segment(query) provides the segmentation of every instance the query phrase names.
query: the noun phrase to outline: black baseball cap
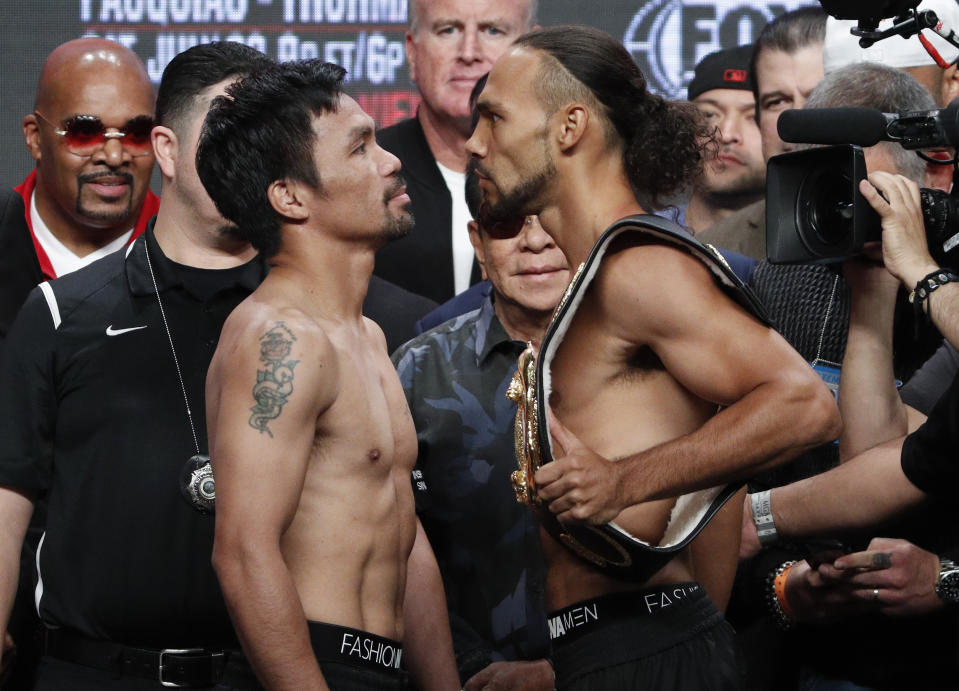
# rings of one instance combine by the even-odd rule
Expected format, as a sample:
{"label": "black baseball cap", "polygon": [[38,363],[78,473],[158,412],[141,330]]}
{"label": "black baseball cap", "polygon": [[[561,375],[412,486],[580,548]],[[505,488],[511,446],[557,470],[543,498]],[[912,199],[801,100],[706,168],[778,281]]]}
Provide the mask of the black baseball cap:
{"label": "black baseball cap", "polygon": [[693,100],[703,93],[715,89],[735,89],[753,91],[753,75],[750,66],[753,50],[752,44],[734,48],[717,51],[705,56],[696,66],[694,76],[688,86],[688,100]]}

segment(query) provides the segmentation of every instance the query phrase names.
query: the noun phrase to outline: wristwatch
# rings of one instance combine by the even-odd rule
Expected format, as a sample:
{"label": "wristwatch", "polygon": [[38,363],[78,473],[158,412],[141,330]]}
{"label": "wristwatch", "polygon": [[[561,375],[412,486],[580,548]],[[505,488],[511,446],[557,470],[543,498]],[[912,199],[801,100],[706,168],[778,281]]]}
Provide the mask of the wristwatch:
{"label": "wristwatch", "polygon": [[950,604],[959,604],[959,564],[949,559],[940,559],[940,568],[935,587],[936,594],[944,602]]}

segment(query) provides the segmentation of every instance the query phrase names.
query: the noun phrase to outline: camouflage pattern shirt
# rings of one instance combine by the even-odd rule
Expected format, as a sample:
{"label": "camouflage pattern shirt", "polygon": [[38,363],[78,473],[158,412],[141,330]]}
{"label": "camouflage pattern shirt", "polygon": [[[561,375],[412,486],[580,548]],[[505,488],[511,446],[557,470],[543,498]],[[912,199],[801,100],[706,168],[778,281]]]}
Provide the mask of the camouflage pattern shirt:
{"label": "camouflage pattern shirt", "polygon": [[549,649],[544,602],[545,569],[535,514],[515,500],[509,475],[517,467],[513,450],[513,424],[516,406],[505,394],[525,344],[511,340],[495,313],[489,296],[478,309],[455,318],[415,338],[397,350],[393,356],[417,430],[419,457],[412,477],[417,511],[437,558],[444,583],[458,667],[464,680],[493,661],[547,658]]}

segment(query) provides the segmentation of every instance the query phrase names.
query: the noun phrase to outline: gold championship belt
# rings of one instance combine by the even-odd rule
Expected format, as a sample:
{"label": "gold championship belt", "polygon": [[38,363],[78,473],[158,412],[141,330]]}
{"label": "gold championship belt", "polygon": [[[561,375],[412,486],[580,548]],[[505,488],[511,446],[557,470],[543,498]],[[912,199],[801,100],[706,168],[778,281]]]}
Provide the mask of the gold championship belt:
{"label": "gold championship belt", "polygon": [[535,394],[535,371],[536,363],[532,345],[529,343],[519,359],[518,368],[511,381],[506,394],[507,398],[517,403],[517,409],[514,425],[514,452],[519,468],[511,474],[512,486],[518,502],[532,506],[538,501],[535,488],[534,474],[541,464],[539,450],[537,414],[538,406]]}
{"label": "gold championship belt", "polygon": [[581,558],[613,577],[637,581],[646,580],[689,544],[741,485],[736,484],[688,493],[677,498],[662,539],[658,545],[652,545],[632,535],[614,522],[600,526],[561,524],[537,495],[534,476],[540,466],[553,460],[551,439],[546,412],[551,388],[550,365],[600,264],[610,241],[624,233],[642,233],[647,240],[680,247],[704,263],[710,270],[720,287],[742,307],[765,323],[769,323],[761,305],[716,250],[695,240],[675,223],[656,216],[637,215],[621,219],[605,231],[575,275],[555,311],[537,357],[529,345],[520,358],[519,366],[505,395],[517,404],[514,430],[514,445],[518,468],[511,475],[517,501],[530,505],[549,534]]}
{"label": "gold championship belt", "polygon": [[[514,425],[514,449],[518,467],[511,475],[512,485],[518,502],[528,505],[536,511],[542,523],[552,535],[581,557],[601,568],[612,566],[619,568],[629,568],[633,559],[616,541],[612,540],[601,530],[591,526],[583,526],[569,530],[558,521],[538,497],[535,484],[535,473],[542,463],[539,436],[540,425],[539,406],[536,394],[536,359],[531,343],[520,356],[518,368],[505,395],[518,404]],[[543,425],[547,424],[543,415]]]}

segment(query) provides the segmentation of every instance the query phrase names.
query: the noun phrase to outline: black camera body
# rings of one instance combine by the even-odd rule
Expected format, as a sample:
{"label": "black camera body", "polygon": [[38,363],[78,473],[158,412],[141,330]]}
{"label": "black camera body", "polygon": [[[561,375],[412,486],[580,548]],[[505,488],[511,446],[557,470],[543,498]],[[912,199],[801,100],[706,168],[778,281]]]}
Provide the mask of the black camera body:
{"label": "black camera body", "polygon": [[[771,263],[830,263],[840,261],[860,253],[865,242],[881,240],[881,225],[879,216],[859,191],[859,183],[867,174],[863,149],[855,144],[811,148],[770,157],[767,168],[766,239],[767,255]],[[927,242],[931,254],[940,266],[959,266],[959,200],[943,191],[922,188],[921,199]]]}
{"label": "black camera body", "polygon": [[858,190],[858,181],[866,177],[866,166],[862,148],[854,145],[838,145],[804,150],[771,157],[767,165],[766,245],[768,258],[774,263],[826,263],[841,260],[856,253],[880,229],[878,216]]}

